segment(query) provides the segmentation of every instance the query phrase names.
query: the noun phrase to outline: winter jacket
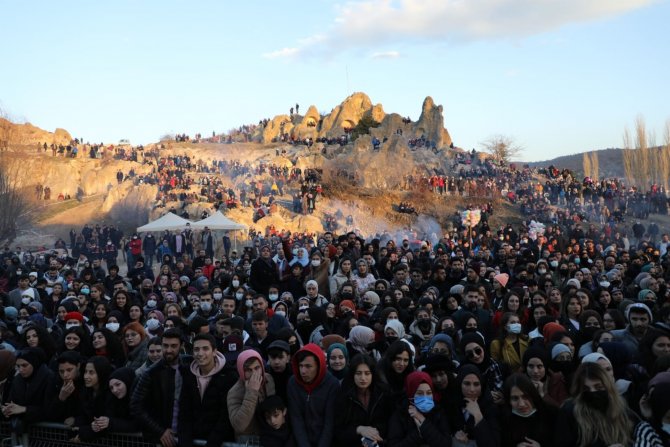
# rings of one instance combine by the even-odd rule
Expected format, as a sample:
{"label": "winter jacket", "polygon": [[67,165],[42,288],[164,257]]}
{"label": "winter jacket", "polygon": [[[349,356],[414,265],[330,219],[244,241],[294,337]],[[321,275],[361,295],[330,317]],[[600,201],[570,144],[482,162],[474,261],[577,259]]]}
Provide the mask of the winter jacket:
{"label": "winter jacket", "polygon": [[360,443],[361,436],[356,433],[357,426],[371,426],[377,428],[381,437],[386,440],[389,419],[392,413],[393,405],[387,393],[378,387],[372,387],[367,410],[357,397],[356,387],[352,385],[347,387],[344,392],[338,393],[335,406],[335,433],[334,446],[351,447]]}
{"label": "winter jacket", "polygon": [[417,447],[421,446],[438,447],[450,447],[452,442],[451,434],[449,428],[448,419],[441,407],[437,406],[427,414],[424,415],[425,419],[419,428],[412,417],[408,414],[408,405],[406,404],[396,409],[389,422],[389,430],[386,445],[389,447]]}
{"label": "winter jacket", "polygon": [[[334,411],[336,395],[339,391],[339,381],[327,371],[325,355],[321,349],[315,344],[308,344],[292,357],[292,364],[294,375],[289,379],[288,390],[288,410],[294,437],[298,447],[330,447],[332,442],[335,416]],[[305,383],[300,376],[298,354],[303,351],[307,351],[316,357],[318,369],[316,378],[310,383]]]}
{"label": "winter jacket", "polygon": [[176,369],[172,367],[162,359],[147,369],[139,378],[131,397],[130,409],[132,414],[138,421],[145,437],[156,442],[161,437],[165,430],[172,427],[173,409],[175,398],[175,379]]}
{"label": "winter jacket", "polygon": [[528,341],[525,337],[518,336],[518,346],[519,350],[518,353],[514,345],[508,338],[503,339],[502,342],[498,339],[492,341],[490,347],[490,354],[493,359],[500,364],[506,365],[511,372],[522,372],[522,357],[528,347]]}
{"label": "winter jacket", "polygon": [[266,260],[262,258],[258,258],[251,263],[251,267],[249,279],[251,288],[257,292],[266,296],[268,295],[269,286],[278,283],[279,280],[275,263],[270,259]]}
{"label": "winter jacket", "polygon": [[45,421],[46,417],[45,411],[47,403],[53,399],[54,381],[54,376],[52,371],[45,365],[40,365],[29,378],[25,379],[19,375],[14,376],[8,401],[28,408],[23,415],[17,417],[25,424]]}
{"label": "winter jacket", "polygon": [[225,441],[234,441],[233,430],[230,423],[226,401],[228,393],[236,381],[238,376],[224,370],[225,364],[225,357],[218,350],[216,353],[215,366],[208,374],[203,375],[194,360],[189,366],[180,368],[183,380],[179,403],[178,433],[179,447],[192,447],[194,439],[206,439],[206,447],[218,447]]}
{"label": "winter jacket", "polygon": [[255,416],[256,409],[258,405],[264,398],[275,394],[275,387],[273,378],[268,373],[264,373],[265,379],[263,386],[264,390],[263,393],[248,388],[245,383],[244,376],[244,363],[253,358],[257,359],[263,367],[264,361],[258,352],[252,349],[241,352],[237,360],[237,367],[239,379],[229,391],[227,397],[228,415],[231,423],[234,428],[236,439],[243,435],[251,435],[260,436],[260,428]]}

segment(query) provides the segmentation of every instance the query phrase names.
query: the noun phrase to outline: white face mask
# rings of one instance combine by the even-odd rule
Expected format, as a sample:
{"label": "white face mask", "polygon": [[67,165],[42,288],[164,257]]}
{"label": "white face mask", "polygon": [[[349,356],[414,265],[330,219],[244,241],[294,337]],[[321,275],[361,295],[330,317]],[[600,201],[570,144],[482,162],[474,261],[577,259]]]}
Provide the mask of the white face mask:
{"label": "white face mask", "polygon": [[239,287],[240,283],[239,280],[232,280],[231,285],[235,288]]}
{"label": "white face mask", "polygon": [[222,293],[213,293],[213,298],[218,301],[222,299],[223,295]]}
{"label": "white face mask", "polygon": [[253,304],[252,300],[248,299],[246,300],[245,301],[245,306],[249,308],[250,308],[254,305]]}
{"label": "white face mask", "polygon": [[319,267],[321,263],[321,261],[317,259],[311,261],[311,265],[314,267]]}
{"label": "white face mask", "polygon": [[151,331],[155,331],[160,325],[160,323],[158,319],[154,318],[149,318],[146,323],[147,328]]}
{"label": "white face mask", "polygon": [[296,256],[298,255],[298,249],[293,249],[292,252],[293,255]]}
{"label": "white face mask", "polygon": [[610,286],[610,282],[606,281],[603,281],[599,282],[599,285],[603,288],[608,288]]}
{"label": "white face mask", "polygon": [[276,316],[277,315],[285,318],[286,316],[286,312],[281,310],[277,310],[279,311],[275,311]]}
{"label": "white face mask", "polygon": [[533,409],[530,413],[526,414],[525,415],[520,413],[516,410],[512,409],[512,413],[518,416],[525,418],[527,418],[535,414],[537,410],[538,409]]}
{"label": "white face mask", "polygon": [[269,300],[275,302],[273,301],[277,301],[279,297],[279,295],[275,293],[273,293],[268,295]]}
{"label": "white face mask", "polygon": [[66,325],[66,329],[69,329],[75,327],[79,327],[79,324],[77,323],[67,323]]}
{"label": "white face mask", "polygon": [[513,334],[520,334],[522,329],[522,325],[519,323],[510,323],[508,326],[508,332],[512,333]]}
{"label": "white face mask", "polygon": [[22,304],[26,305],[30,303],[31,301],[32,300],[28,297],[25,297],[21,299]]}
{"label": "white face mask", "polygon": [[538,269],[538,274],[543,275],[548,271],[545,269]]}
{"label": "white face mask", "polygon": [[157,303],[157,301],[153,299],[151,299],[147,301],[147,305],[149,308],[153,308],[156,307]]}
{"label": "white face mask", "polygon": [[244,296],[245,295],[241,292],[237,292],[235,295],[235,296],[238,301],[239,301],[240,299],[241,301]]}
{"label": "white face mask", "polygon": [[550,262],[550,266],[553,268],[559,267],[558,266],[558,261],[554,260]]}
{"label": "white face mask", "polygon": [[209,302],[201,302],[200,305],[200,309],[205,312],[207,312],[211,311],[212,307],[212,304]]}
{"label": "white face mask", "polygon": [[306,311],[310,308],[309,307],[308,305],[302,305],[300,306],[299,307],[299,311]]}
{"label": "white face mask", "polygon": [[117,322],[106,323],[105,327],[112,332],[116,333],[118,330],[120,326],[121,325]]}

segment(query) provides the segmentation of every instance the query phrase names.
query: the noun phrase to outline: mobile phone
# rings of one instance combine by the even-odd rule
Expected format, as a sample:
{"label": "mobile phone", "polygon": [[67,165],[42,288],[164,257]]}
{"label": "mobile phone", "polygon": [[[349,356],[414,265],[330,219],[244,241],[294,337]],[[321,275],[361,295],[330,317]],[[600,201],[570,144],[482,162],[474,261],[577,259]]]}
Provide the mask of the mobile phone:
{"label": "mobile phone", "polygon": [[361,438],[362,446],[365,447],[376,447],[378,446],[377,442],[369,438],[363,437]]}

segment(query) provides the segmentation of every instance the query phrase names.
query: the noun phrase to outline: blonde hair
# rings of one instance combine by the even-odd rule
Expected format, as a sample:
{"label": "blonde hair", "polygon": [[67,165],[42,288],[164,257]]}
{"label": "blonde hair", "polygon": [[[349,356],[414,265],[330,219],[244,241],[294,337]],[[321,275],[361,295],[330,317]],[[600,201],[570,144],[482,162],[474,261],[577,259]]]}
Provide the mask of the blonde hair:
{"label": "blonde hair", "polygon": [[[628,445],[631,440],[631,434],[633,430],[633,424],[626,412],[626,404],[617,392],[614,382],[604,369],[598,363],[585,363],[580,365],[575,373],[572,385],[571,393],[574,398],[574,416],[578,429],[578,446],[585,447],[595,444],[598,439],[606,445],[619,444]],[[584,390],[583,386],[586,379],[602,382],[610,400],[604,413],[593,409],[584,402],[582,394]]]}

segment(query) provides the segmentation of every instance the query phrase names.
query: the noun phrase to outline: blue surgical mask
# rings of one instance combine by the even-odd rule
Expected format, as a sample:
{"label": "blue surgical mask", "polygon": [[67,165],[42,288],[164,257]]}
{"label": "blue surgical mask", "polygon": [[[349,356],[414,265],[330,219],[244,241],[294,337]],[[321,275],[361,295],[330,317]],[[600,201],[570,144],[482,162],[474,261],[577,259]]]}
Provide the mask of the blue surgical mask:
{"label": "blue surgical mask", "polygon": [[434,402],[432,396],[418,396],[414,398],[414,405],[421,413],[425,414],[430,412],[434,407]]}

